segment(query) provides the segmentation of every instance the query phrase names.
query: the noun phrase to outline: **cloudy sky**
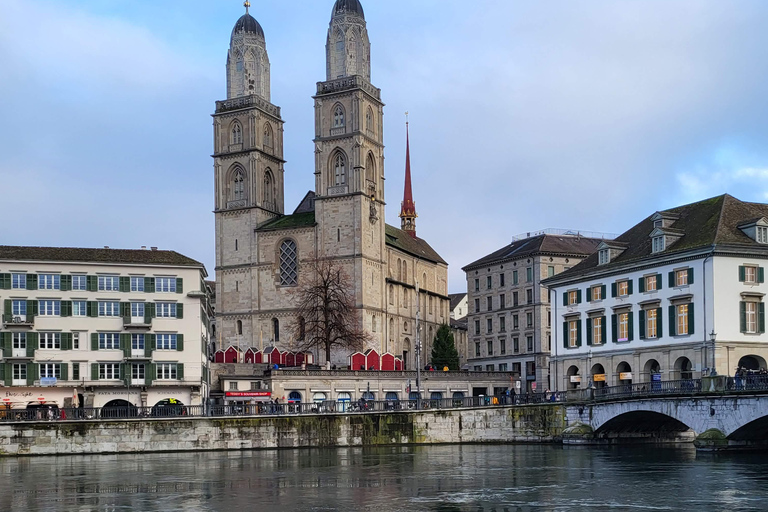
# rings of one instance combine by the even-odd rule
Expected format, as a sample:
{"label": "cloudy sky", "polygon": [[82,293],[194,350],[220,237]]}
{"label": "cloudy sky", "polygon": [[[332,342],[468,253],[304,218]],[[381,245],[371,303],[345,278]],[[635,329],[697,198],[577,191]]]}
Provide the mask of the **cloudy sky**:
{"label": "cloudy sky", "polygon": [[[763,0],[551,0],[363,0],[372,44],[373,83],[382,89],[385,111],[387,221],[397,226],[404,174],[404,111],[410,111],[414,192],[419,214],[418,231],[450,263],[450,291],[466,290],[462,266],[506,244],[517,234],[551,227],[620,233],[652,212],[727,192],[745,200],[768,202],[768,32],[768,3]],[[211,117],[215,100],[225,98],[225,60],[231,29],[243,10],[240,0],[0,0],[0,125],[1,243],[134,248],[144,245],[173,249],[204,262],[213,275],[214,241]],[[317,81],[325,79],[325,38],[333,0],[253,1],[252,13],[264,27],[272,66],[272,102],[282,107],[286,126],[286,210],[290,211],[313,185],[313,92]]]}

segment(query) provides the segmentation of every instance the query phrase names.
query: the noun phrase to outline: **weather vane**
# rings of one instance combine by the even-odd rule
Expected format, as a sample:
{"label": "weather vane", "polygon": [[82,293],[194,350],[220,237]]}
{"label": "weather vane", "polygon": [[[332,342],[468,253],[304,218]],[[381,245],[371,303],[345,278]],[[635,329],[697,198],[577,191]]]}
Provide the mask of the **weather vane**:
{"label": "weather vane", "polygon": [[246,9],[246,14],[250,13],[249,12],[249,9],[251,5],[250,1],[248,0],[247,0],[244,2],[244,6]]}

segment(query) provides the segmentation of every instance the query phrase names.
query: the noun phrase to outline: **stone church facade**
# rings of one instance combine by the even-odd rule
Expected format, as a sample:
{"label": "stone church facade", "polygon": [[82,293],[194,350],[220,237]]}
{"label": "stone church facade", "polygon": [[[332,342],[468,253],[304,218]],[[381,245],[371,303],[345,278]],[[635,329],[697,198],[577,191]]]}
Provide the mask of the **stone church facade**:
{"label": "stone church facade", "polygon": [[[422,365],[429,361],[433,338],[440,324],[449,322],[449,299],[447,295],[447,264],[423,239],[416,237],[416,213],[411,191],[409,153],[404,198],[401,211],[401,229],[385,224],[385,187],[383,129],[383,106],[380,90],[371,84],[370,46],[363,9],[359,0],[337,0],[333,8],[326,47],[327,79],[317,84],[315,100],[315,190],[308,193],[293,213],[286,214],[284,200],[283,122],[279,108],[270,102],[270,68],[263,29],[248,12],[238,20],[232,34],[227,63],[227,99],[216,103],[214,138],[217,321],[220,346],[296,348],[296,288],[315,259],[331,258],[343,266],[354,284],[354,296],[364,327],[373,336],[368,348],[403,356],[406,368],[415,369],[417,288],[421,313]],[[346,364],[348,353],[334,353],[332,364]],[[325,363],[323,351],[317,352],[317,362]]]}

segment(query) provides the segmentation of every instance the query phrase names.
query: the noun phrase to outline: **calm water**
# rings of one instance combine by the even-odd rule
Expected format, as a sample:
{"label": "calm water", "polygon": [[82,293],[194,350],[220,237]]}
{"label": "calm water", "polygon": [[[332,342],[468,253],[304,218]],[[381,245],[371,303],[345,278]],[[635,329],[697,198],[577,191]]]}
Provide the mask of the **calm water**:
{"label": "calm water", "polygon": [[252,510],[285,511],[471,511],[530,511],[673,510],[712,511],[768,510],[768,455],[697,456],[693,448],[567,448],[551,446],[477,446],[279,451],[161,455],[36,458],[0,460],[0,511],[214,511],[243,512]]}

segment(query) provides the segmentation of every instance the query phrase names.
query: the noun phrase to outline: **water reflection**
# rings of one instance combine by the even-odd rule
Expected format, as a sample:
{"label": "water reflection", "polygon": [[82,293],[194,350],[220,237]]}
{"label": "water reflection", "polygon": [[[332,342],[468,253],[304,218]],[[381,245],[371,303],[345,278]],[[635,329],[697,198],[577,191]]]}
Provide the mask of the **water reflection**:
{"label": "water reflection", "polygon": [[631,447],[600,449],[579,447],[474,445],[405,448],[313,450],[8,459],[0,460],[0,511],[217,511],[238,512],[248,510],[374,511],[501,512],[596,510],[760,510],[768,498],[768,466],[761,455],[697,456],[691,445],[677,448]]}

